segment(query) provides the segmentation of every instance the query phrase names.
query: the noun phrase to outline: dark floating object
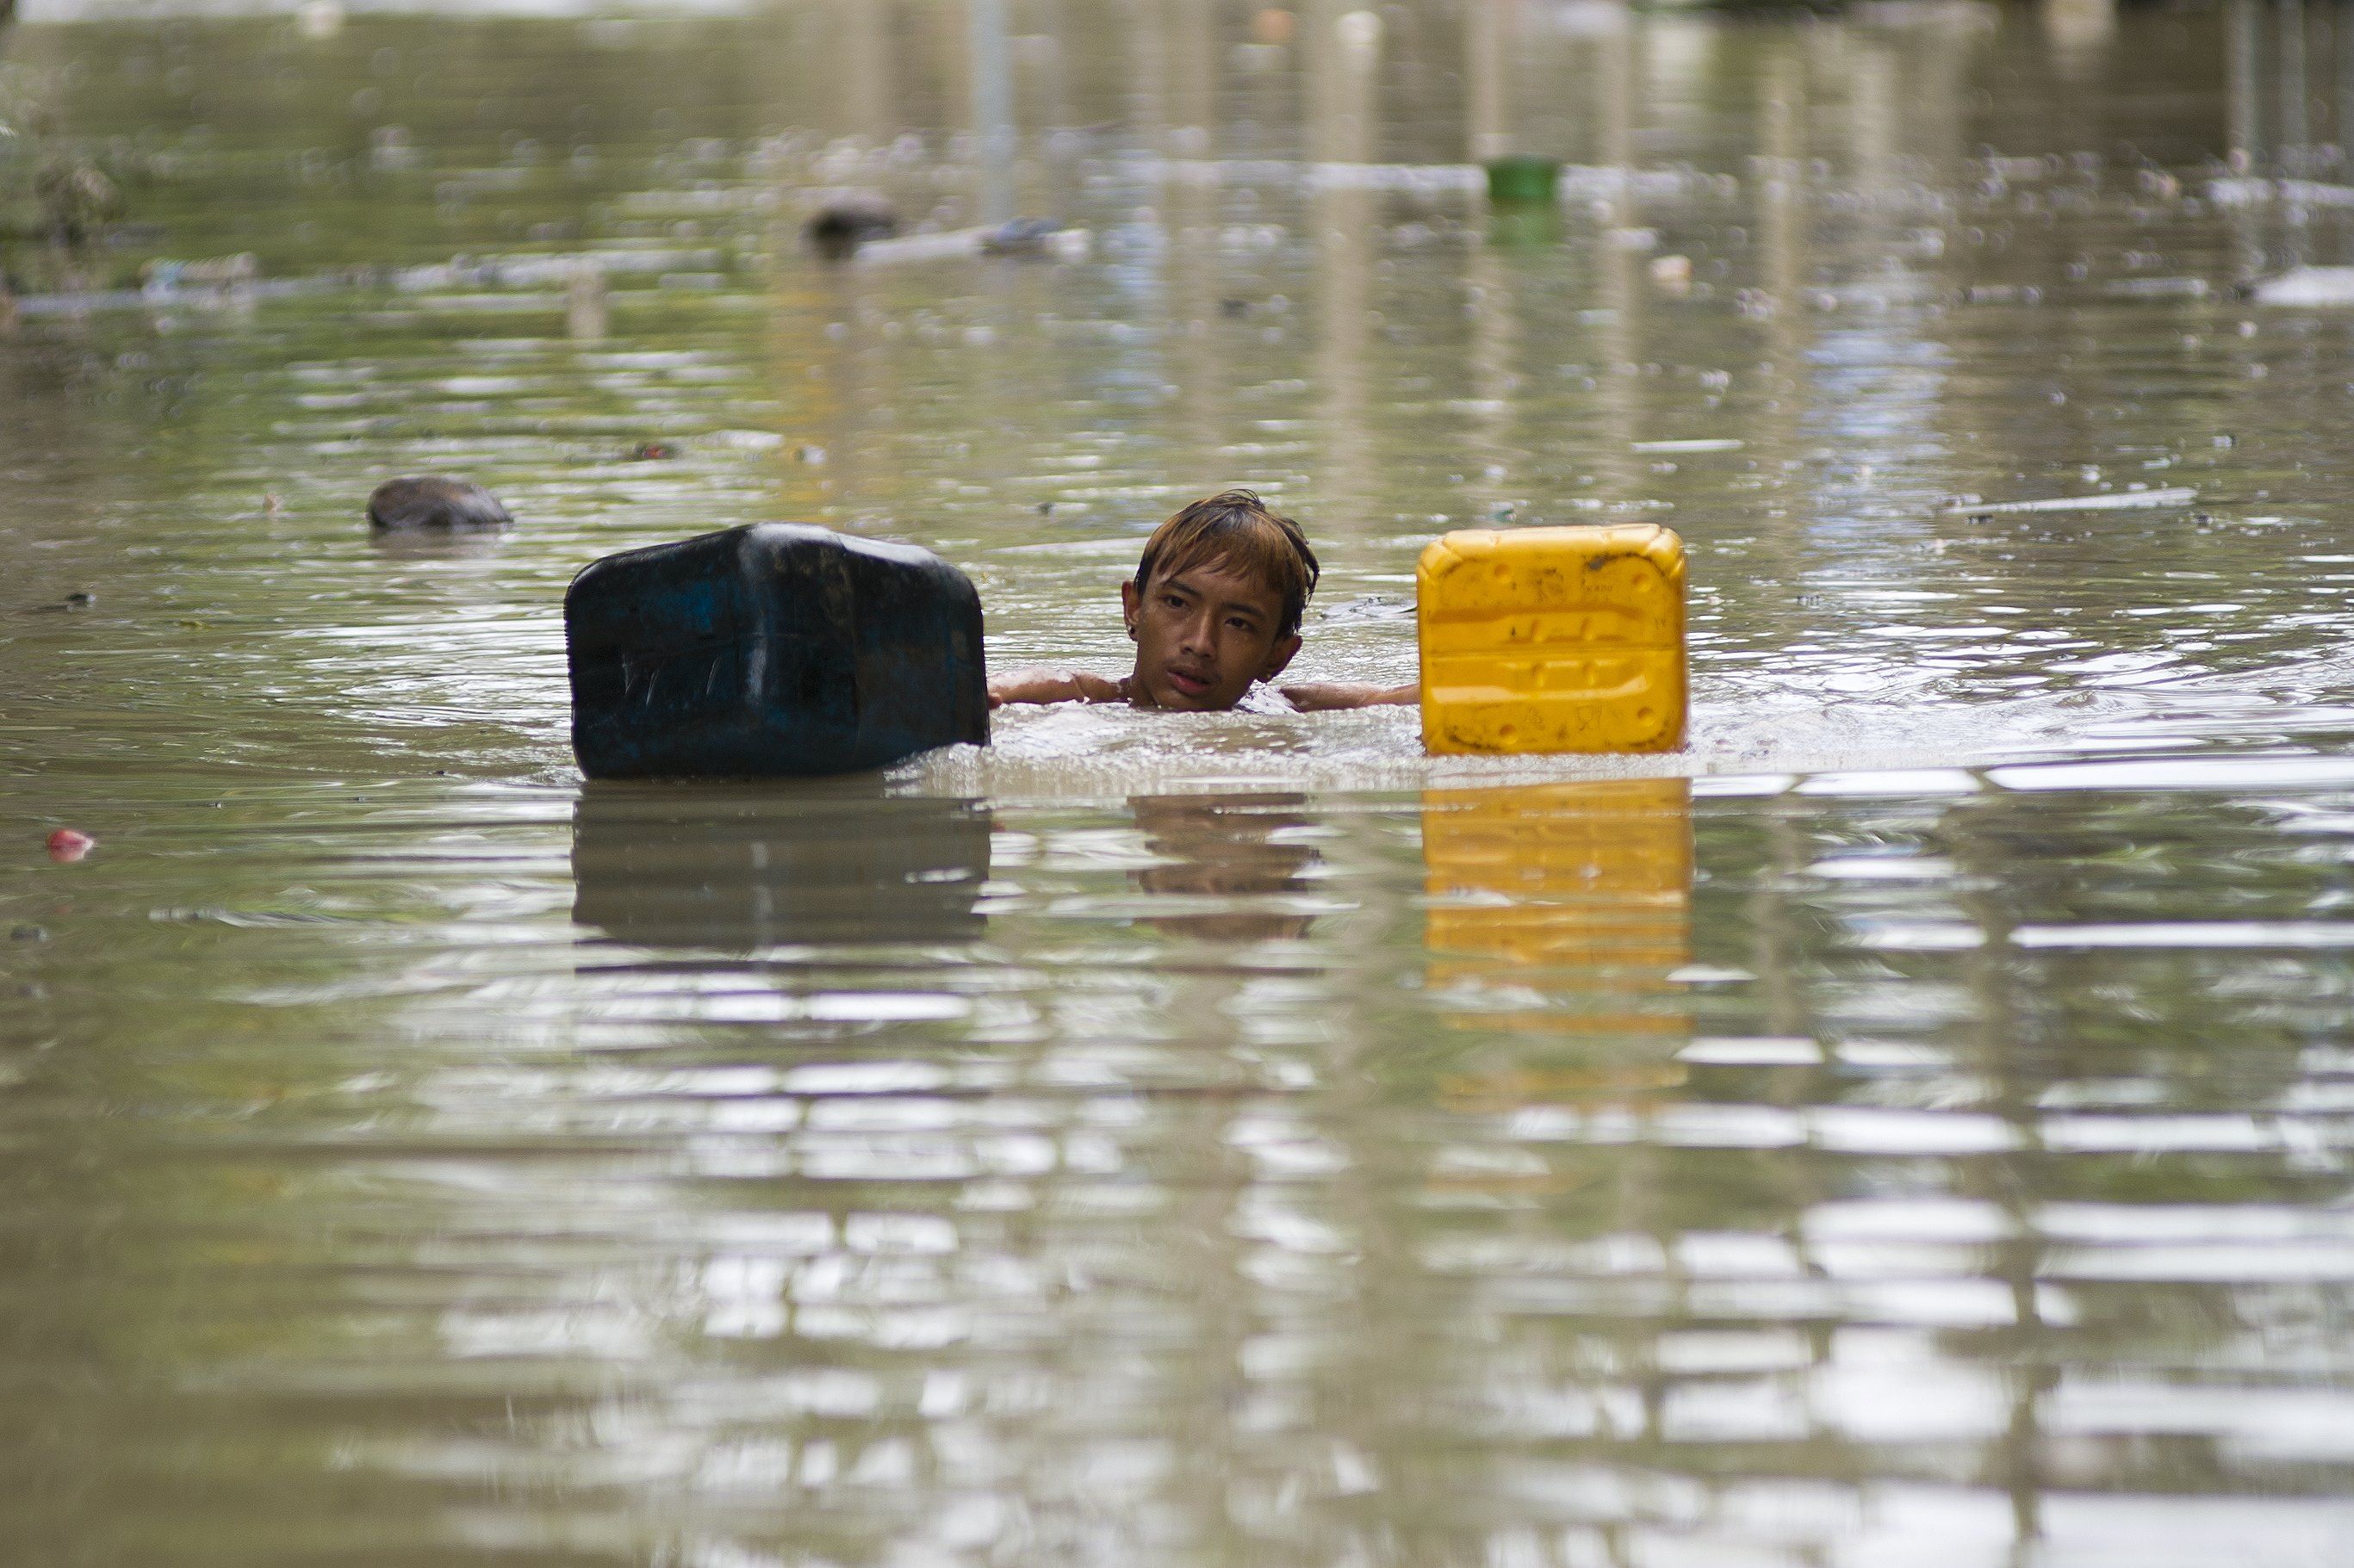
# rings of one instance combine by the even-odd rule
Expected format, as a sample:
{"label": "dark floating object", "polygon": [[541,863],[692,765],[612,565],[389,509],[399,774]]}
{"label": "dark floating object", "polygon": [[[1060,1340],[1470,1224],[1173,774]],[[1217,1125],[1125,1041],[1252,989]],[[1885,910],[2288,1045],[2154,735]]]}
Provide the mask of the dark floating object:
{"label": "dark floating object", "polygon": [[884,795],[882,779],[872,776],[792,785],[672,787],[606,782],[588,785],[575,808],[572,857],[576,922],[620,943],[752,951],[778,946],[854,942],[948,944],[978,940],[987,921],[977,906],[991,869],[991,820],[986,805],[973,800]]}
{"label": "dark floating object", "polygon": [[382,484],[371,494],[367,516],[373,529],[387,532],[479,532],[507,528],[514,521],[505,508],[490,492],[471,482],[431,476],[397,478]]}
{"label": "dark floating object", "polygon": [[1027,257],[1047,256],[1056,252],[1066,231],[1058,220],[1046,217],[1017,217],[982,232],[979,238],[981,251],[984,255]]}
{"label": "dark floating object", "polygon": [[576,757],[588,778],[757,777],[838,774],[880,768],[940,745],[987,742],[987,706],[979,596],[963,574],[921,548],[850,538],[811,525],[767,523],[610,556],[584,568],[567,590],[565,608]]}
{"label": "dark floating object", "polygon": [[638,445],[626,454],[623,461],[651,461],[670,460],[675,455],[673,450],[666,443],[656,441],[648,441]]}
{"label": "dark floating object", "polygon": [[1512,154],[1490,160],[1485,166],[1490,201],[1499,205],[1519,207],[1550,207],[1556,202],[1561,164],[1556,161],[1527,154]]}
{"label": "dark floating object", "polygon": [[853,253],[861,243],[895,235],[899,228],[896,211],[885,198],[871,193],[854,192],[836,196],[819,208],[808,220],[803,230],[812,248],[828,260],[842,260]]}

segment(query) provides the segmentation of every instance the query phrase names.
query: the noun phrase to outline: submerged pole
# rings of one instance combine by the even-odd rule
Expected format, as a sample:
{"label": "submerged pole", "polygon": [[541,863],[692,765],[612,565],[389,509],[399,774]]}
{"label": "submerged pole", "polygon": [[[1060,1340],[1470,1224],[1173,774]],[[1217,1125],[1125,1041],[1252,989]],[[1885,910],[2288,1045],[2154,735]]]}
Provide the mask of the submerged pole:
{"label": "submerged pole", "polygon": [[2253,0],[2227,0],[2223,22],[2225,36],[2226,134],[2228,161],[2235,171],[2244,172],[2253,167],[2258,153],[2256,77],[2257,21]]}
{"label": "submerged pole", "polygon": [[2309,135],[2306,82],[2306,16],[2302,0],[2276,0],[2279,60],[2277,69],[2279,156],[2285,173],[2296,175],[2306,173]]}
{"label": "submerged pole", "polygon": [[1471,162],[1485,164],[1512,153],[1506,50],[1513,0],[1474,0],[1465,16],[1467,101],[1469,110],[1469,150]]}
{"label": "submerged pole", "polygon": [[1002,226],[1013,217],[1013,167],[1015,147],[1005,0],[969,0],[970,51],[981,221],[988,226]]}

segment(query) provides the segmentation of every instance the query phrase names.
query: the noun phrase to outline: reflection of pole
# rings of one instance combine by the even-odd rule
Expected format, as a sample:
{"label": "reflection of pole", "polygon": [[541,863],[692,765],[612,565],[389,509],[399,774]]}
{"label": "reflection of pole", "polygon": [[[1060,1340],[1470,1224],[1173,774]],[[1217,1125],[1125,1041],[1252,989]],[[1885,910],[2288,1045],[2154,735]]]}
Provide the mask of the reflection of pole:
{"label": "reflection of pole", "polygon": [[[1493,245],[1481,247],[1469,260],[1474,310],[1469,349],[1473,395],[1479,408],[1477,450],[1485,467],[1495,471],[1492,479],[1484,473],[1472,481],[1473,493],[1486,510],[1507,499],[1516,475],[1511,471],[1511,433],[1518,376],[1512,366],[1521,335],[1511,279]],[[1489,519],[1476,514],[1469,520],[1476,527]]]}
{"label": "reflection of pole", "polygon": [[1803,89],[1799,79],[1800,62],[1787,46],[1775,48],[1762,65],[1757,145],[1761,146],[1758,220],[1762,241],[1762,280],[1768,301],[1777,313],[1792,306],[1798,280],[1798,209],[1805,148],[1803,131]]}
{"label": "reflection of pole", "polygon": [[[2009,1289],[2013,1316],[2006,1357],[2013,1380],[2009,1420],[1991,1460],[2010,1502],[2013,1526],[2012,1563],[2024,1565],[2035,1557],[2042,1522],[2041,1401],[2058,1378],[2046,1354],[2037,1277],[2042,1258],[2034,1232],[2033,1195],[2019,1171],[1999,1159],[1962,1164],[1965,1191],[2005,1211],[2009,1234],[1996,1250],[1996,1266]],[[1994,1107],[2009,1126],[2023,1159],[2031,1159],[2038,1143],[2039,1110],[2018,1054],[2031,1033],[2015,1001],[2015,918],[2003,898],[1978,890],[1962,895],[1962,906],[1982,935],[1968,961],[1969,989],[1975,1004],[1977,1058],[1972,1065],[1983,1081],[1995,1086]],[[1977,813],[1956,810],[1944,814],[1940,834],[1969,888],[1988,889],[2002,885],[1988,876],[1998,856],[1981,853]],[[2003,843],[1998,822],[1992,845]]]}
{"label": "reflection of pole", "polygon": [[[1595,99],[1600,117],[1598,163],[1627,176],[1627,185],[1622,186],[1621,207],[1631,188],[1632,136],[1632,74],[1635,68],[1632,20],[1623,4],[1617,6],[1617,17],[1596,43],[1601,67],[1596,73]],[[1613,222],[1623,221],[1624,211],[1613,214]]]}
{"label": "reflection of pole", "polygon": [[[780,356],[796,398],[809,406],[809,422],[824,430],[828,460],[822,468],[792,464],[802,477],[798,485],[835,496],[869,494],[868,485],[888,472],[887,464],[877,464],[870,454],[870,445],[879,445],[870,410],[890,401],[891,367],[863,329],[878,270],[854,266],[833,266],[818,271],[819,291],[801,302],[800,312],[779,311],[775,317],[779,325],[799,318],[812,323],[810,338],[782,344]],[[835,324],[844,329],[839,336],[825,329]]]}
{"label": "reflection of pole", "polygon": [[1006,0],[968,0],[970,34],[971,86],[979,184],[979,215],[983,224],[995,225],[1009,221],[1013,217],[1013,166],[1015,146],[1007,32]]}
{"label": "reflection of pole", "polygon": [[1637,258],[1616,232],[1630,226],[1634,217],[1632,153],[1632,99],[1629,80],[1636,68],[1630,21],[1604,32],[1595,42],[1593,88],[1597,111],[1597,161],[1615,179],[1608,197],[1605,236],[1596,259],[1598,300],[1606,314],[1596,334],[1598,422],[1597,474],[1615,493],[1604,499],[1627,500],[1640,494],[1643,481],[1629,450],[1641,433],[1641,374],[1638,314],[1644,303],[1636,288]]}
{"label": "reflection of pole", "polygon": [[[1895,62],[1889,48],[1877,41],[1858,43],[1850,58],[1850,133],[1857,186],[1867,195],[1876,194],[1891,185],[1896,163],[1897,91]],[[1877,216],[1890,211],[1884,203],[1866,202],[1864,212]]]}
{"label": "reflection of pole", "polygon": [[840,132],[864,139],[870,145],[879,145],[890,139],[890,54],[885,28],[887,18],[884,8],[869,0],[839,0],[833,14],[839,52],[832,69],[839,88],[841,107],[836,123]]}
{"label": "reflection of pole", "polygon": [[2110,42],[2116,26],[2116,0],[2045,0],[2041,16],[2046,34],[2062,52],[2064,62]]}
{"label": "reflection of pole", "polygon": [[1037,47],[1032,98],[1034,122],[1049,128],[1071,124],[1076,118],[1070,101],[1070,74],[1066,40],[1071,37],[1073,25],[1066,12],[1064,0],[1034,0],[1039,8],[1034,18],[1033,43]]}
{"label": "reflection of pole", "polygon": [[[1375,216],[1374,194],[1351,179],[1344,170],[1325,170],[1317,180],[1310,209],[1320,259],[1318,318],[1318,379],[1321,388],[1325,475],[1320,488],[1331,513],[1343,519],[1362,515],[1361,499],[1370,492],[1377,453],[1366,432],[1366,362],[1369,345],[1373,256],[1369,231]],[[1310,104],[1317,117],[1308,128],[1313,157],[1319,164],[1354,165],[1366,162],[1372,150],[1373,102],[1379,64],[1380,18],[1369,10],[1347,10],[1327,4],[1312,12]]]}
{"label": "reflection of pole", "polygon": [[2306,109],[2306,62],[2303,0],[2276,0],[2279,58],[2278,66],[2278,92],[2279,156],[2285,173],[2297,175],[2306,172],[2306,147],[2310,137]]}
{"label": "reflection of pole", "polygon": [[1138,123],[1146,130],[1149,144],[1156,154],[1167,151],[1161,143],[1172,117],[1167,84],[1169,75],[1165,17],[1158,6],[1140,5],[1131,10],[1132,21],[1129,35],[1132,50],[1124,67],[1132,90]]}
{"label": "reflection of pole", "polygon": [[[1787,449],[1802,418],[1800,377],[1804,336],[1798,317],[1798,295],[1804,277],[1807,212],[1802,184],[1807,152],[1805,59],[1794,44],[1777,40],[1761,68],[1758,143],[1760,147],[1757,225],[1760,237],[1760,285],[1766,372],[1770,378],[1767,406],[1775,449]],[[1802,550],[1802,525],[1787,516],[1768,524],[1770,544],[1789,582]]]}
{"label": "reflection of pole", "polygon": [[1341,0],[1318,0],[1311,5],[1306,32],[1310,159],[1316,162],[1364,162],[1370,154],[1373,103],[1383,26],[1381,17],[1373,10],[1349,6]]}
{"label": "reflection of pole", "polygon": [[[1158,262],[1170,312],[1171,362],[1178,392],[1178,421],[1187,443],[1182,461],[1204,464],[1200,479],[1209,483],[1229,375],[1213,334],[1221,274],[1210,239],[1218,224],[1219,188],[1214,182],[1197,178],[1165,178],[1157,196],[1167,245]],[[1140,53],[1155,62],[1172,62],[1147,91],[1143,106],[1153,115],[1143,123],[1148,145],[1175,154],[1211,152],[1214,101],[1212,91],[1214,26],[1209,0],[1164,0],[1143,8],[1140,26],[1153,34]]]}
{"label": "reflection of pole", "polygon": [[2332,124],[2332,141],[2341,172],[2354,156],[2354,16],[2341,12],[2335,17],[2336,69],[2335,109]]}
{"label": "reflection of pole", "polygon": [[1469,149],[1471,161],[1482,164],[1512,152],[1506,44],[1511,28],[1514,0],[1471,0],[1465,21],[1467,49],[1467,97],[1469,111]]}
{"label": "reflection of pole", "polygon": [[2255,77],[2257,33],[2255,0],[2226,0],[2225,37],[2228,159],[2234,169],[2244,172],[2254,164],[2259,153]]}
{"label": "reflection of pole", "polygon": [[1974,45],[1950,32],[1925,31],[1914,36],[1909,47],[1900,55],[1901,85],[1899,115],[1908,138],[1910,151],[1937,170],[1937,178],[1950,185],[1962,180],[1960,168],[1966,143],[1962,102],[1973,67]]}
{"label": "reflection of pole", "polygon": [[[1499,473],[1493,484],[1484,475],[1475,482],[1483,511],[1502,500],[1511,482],[1509,438],[1515,378],[1511,364],[1519,334],[1511,282],[1492,244],[1473,254],[1470,263],[1474,311],[1470,352],[1475,397],[1479,404],[1484,466]],[[1471,0],[1465,17],[1468,147],[1475,163],[1503,156],[1511,151],[1507,49],[1515,0]]]}
{"label": "reflection of pole", "polygon": [[1214,86],[1216,77],[1214,62],[1214,29],[1209,0],[1161,0],[1160,10],[1166,38],[1168,118],[1165,143],[1155,150],[1177,156],[1203,156],[1211,151],[1210,127],[1214,118]]}

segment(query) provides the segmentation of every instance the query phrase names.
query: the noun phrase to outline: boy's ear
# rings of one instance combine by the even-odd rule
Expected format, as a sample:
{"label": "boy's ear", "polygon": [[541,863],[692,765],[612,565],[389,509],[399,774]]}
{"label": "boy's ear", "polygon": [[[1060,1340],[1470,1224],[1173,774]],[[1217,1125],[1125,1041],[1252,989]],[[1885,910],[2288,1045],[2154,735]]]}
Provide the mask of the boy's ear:
{"label": "boy's ear", "polygon": [[1302,646],[1302,638],[1295,633],[1280,638],[1270,652],[1266,666],[1257,679],[1263,681],[1273,681],[1288,666]]}
{"label": "boy's ear", "polygon": [[1120,587],[1124,620],[1127,632],[1131,639],[1136,638],[1140,607],[1140,598],[1134,579],[1122,580]]}

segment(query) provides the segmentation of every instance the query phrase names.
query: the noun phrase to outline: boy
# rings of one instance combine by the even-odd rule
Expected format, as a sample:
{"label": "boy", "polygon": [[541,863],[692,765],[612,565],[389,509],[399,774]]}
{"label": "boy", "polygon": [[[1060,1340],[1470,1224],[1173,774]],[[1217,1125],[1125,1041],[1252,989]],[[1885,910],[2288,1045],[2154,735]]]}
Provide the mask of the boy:
{"label": "boy", "polygon": [[[1264,700],[1254,689],[1279,675],[1300,648],[1299,624],[1320,568],[1298,524],[1271,511],[1249,490],[1229,490],[1188,505],[1162,524],[1147,541],[1134,578],[1121,584],[1124,620],[1138,653],[1132,673],[1120,680],[1084,672],[1027,668],[989,682],[991,707],[1011,703],[1125,702],[1140,707],[1184,711],[1221,711]],[[1345,683],[1312,683],[1282,686],[1270,705],[1309,711],[1417,702],[1418,685],[1390,687]]]}

